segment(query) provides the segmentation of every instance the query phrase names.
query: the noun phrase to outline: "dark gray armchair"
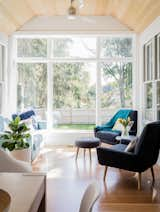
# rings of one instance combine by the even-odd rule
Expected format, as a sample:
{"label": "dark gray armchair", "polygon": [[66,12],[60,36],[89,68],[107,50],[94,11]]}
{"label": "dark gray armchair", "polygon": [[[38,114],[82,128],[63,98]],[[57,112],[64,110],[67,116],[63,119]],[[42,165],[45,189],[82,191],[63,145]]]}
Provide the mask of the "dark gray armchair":
{"label": "dark gray armchair", "polygon": [[108,165],[110,167],[114,167],[130,171],[136,172],[140,173],[138,175],[138,189],[142,188],[141,187],[141,173],[150,168],[152,173],[153,181],[154,183],[154,175],[153,166],[157,161],[159,153],[160,145],[160,121],[155,122],[147,124],[144,129],[136,143],[136,145],[133,152],[126,152],[124,151],[127,145],[123,144],[117,144],[113,146],[110,148],[98,147],[97,150],[98,160],[101,165],[105,166],[104,179],[105,180]]}

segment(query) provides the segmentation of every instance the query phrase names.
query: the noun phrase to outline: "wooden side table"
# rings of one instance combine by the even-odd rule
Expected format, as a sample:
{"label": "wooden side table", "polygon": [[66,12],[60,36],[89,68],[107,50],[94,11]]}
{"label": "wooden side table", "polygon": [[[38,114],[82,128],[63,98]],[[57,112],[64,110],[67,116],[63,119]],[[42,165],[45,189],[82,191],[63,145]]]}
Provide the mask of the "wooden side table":
{"label": "wooden side table", "polygon": [[9,212],[45,212],[46,210],[46,203],[45,199],[46,193],[46,177],[44,174],[28,173],[24,174],[20,173],[0,173],[0,188],[8,192],[11,197],[11,202]]}
{"label": "wooden side table", "polygon": [[139,137],[136,136],[131,135],[127,136],[117,136],[116,138],[117,142],[118,140],[121,144],[122,140],[124,144],[128,144],[128,143],[137,139]]}

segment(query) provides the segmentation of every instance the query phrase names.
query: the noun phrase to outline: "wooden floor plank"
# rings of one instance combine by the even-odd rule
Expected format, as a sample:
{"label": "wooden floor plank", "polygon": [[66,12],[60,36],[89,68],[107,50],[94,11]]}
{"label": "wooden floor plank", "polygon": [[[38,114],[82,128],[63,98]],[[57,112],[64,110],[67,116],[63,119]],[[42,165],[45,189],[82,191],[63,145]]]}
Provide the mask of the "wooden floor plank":
{"label": "wooden floor plank", "polygon": [[109,167],[108,169],[105,184],[103,180],[104,167],[100,166],[97,161],[97,156],[95,150],[92,150],[92,162],[90,162],[89,154],[86,153],[85,160],[82,151],[80,151],[77,161],[75,160],[76,152],[76,148],[61,147],[53,148],[47,147],[49,148],[44,148],[41,154],[33,164],[33,169],[37,171],[47,171],[48,174],[47,179],[47,212],[74,212],[78,211],[81,199],[88,184],[97,179],[101,187],[101,196],[94,207],[94,212],[117,212],[128,212],[132,211],[139,212],[145,211],[146,212],[156,212],[160,211],[160,167],[156,166],[154,167],[155,171],[155,177],[156,181],[154,187],[152,187],[152,180],[150,170],[148,170],[142,174],[142,191],[137,191],[137,180],[134,173]]}

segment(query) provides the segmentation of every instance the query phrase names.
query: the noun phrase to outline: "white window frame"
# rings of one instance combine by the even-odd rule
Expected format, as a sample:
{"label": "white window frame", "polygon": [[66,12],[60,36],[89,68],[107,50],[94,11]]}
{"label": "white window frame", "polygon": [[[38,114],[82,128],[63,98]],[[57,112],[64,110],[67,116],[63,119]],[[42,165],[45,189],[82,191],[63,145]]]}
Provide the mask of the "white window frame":
{"label": "white window frame", "polygon": [[[18,38],[35,39],[42,38],[46,38],[47,40],[47,57],[45,58],[31,57],[25,58],[21,57],[17,57],[17,53],[14,59],[15,67],[17,63],[47,63],[47,97],[47,127],[50,128],[52,127],[52,116],[50,116],[53,110],[52,106],[53,96],[53,82],[51,82],[53,77],[53,69],[52,64],[59,62],[95,62],[96,64],[96,80],[96,121],[95,125],[100,125],[101,123],[101,94],[102,90],[101,83],[101,76],[100,63],[103,62],[107,63],[110,62],[116,61],[116,62],[120,61],[125,62],[131,62],[132,64],[132,98],[133,108],[135,108],[134,103],[135,101],[136,103],[136,91],[135,93],[136,85],[136,79],[137,75],[136,68],[137,67],[136,60],[136,35],[131,33],[107,34],[108,33],[100,35],[82,34],[78,34],[64,35],[60,34],[54,35],[46,35],[24,34],[16,35],[14,38],[16,43]],[[74,58],[58,58],[50,57],[51,55],[51,39],[56,38],[60,38],[73,37],[96,37],[96,47],[97,49],[95,58],[78,58],[80,59]],[[102,37],[128,37],[132,38],[132,57],[128,58],[101,58],[100,55],[100,38]],[[18,77],[17,69],[16,73]]]}
{"label": "white window frame", "polygon": [[1,109],[0,114],[6,115],[6,111],[7,95],[7,43],[2,41],[0,41],[0,44],[3,48],[3,52],[4,50],[2,57],[3,62],[2,69],[3,69],[2,72],[3,77],[1,81],[0,79],[0,84],[2,88],[2,96],[0,98],[1,98],[0,102],[1,100]]}

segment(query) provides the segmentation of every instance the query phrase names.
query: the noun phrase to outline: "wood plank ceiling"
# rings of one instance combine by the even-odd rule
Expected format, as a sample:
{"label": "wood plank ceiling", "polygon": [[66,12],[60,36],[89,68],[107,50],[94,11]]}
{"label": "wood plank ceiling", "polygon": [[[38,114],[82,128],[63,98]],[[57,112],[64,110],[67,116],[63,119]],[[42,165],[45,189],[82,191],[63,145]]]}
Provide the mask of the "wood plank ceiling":
{"label": "wood plank ceiling", "polygon": [[[84,7],[79,11],[79,15],[86,16],[107,16],[109,15],[115,17],[119,21],[130,29],[136,32],[142,32],[156,17],[160,16],[160,0],[84,0]],[[17,30],[22,26],[29,20],[35,16],[44,15],[42,16],[63,15],[67,15],[67,10],[70,4],[70,0],[0,0],[0,31],[9,34]]]}

